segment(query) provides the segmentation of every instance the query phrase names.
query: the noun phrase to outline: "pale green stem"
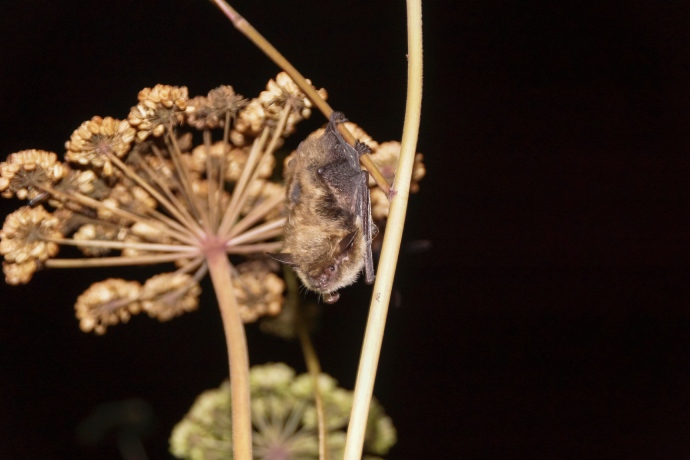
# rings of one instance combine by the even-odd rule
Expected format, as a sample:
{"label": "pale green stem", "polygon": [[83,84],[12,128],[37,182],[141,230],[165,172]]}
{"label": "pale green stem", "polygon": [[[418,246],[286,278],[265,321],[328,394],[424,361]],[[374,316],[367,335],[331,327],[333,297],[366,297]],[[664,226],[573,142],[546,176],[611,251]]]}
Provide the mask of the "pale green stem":
{"label": "pale green stem", "polygon": [[393,280],[399,252],[406,212],[417,141],[421,108],[422,90],[422,29],[421,0],[407,0],[408,26],[408,79],[407,102],[399,165],[396,174],[394,188],[397,192],[392,199],[376,280],[374,287],[368,320],[354,393],[354,400],[347,435],[344,460],[357,460],[361,459],[366,426],[383,336]]}
{"label": "pale green stem", "polygon": [[223,247],[210,249],[207,253],[207,259],[208,267],[221,312],[228,351],[230,372],[232,419],[233,454],[233,460],[252,460],[252,440],[251,417],[249,382],[249,360],[244,325],[240,316],[233,287],[230,263]]}

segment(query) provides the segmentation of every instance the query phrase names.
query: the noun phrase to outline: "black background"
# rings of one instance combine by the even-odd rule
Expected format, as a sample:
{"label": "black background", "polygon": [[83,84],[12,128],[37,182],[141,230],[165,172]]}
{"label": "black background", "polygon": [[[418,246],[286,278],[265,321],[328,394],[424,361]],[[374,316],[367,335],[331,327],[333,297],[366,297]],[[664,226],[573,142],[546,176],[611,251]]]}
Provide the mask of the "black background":
{"label": "black background", "polygon": [[[375,393],[397,425],[400,440],[388,459],[616,458],[687,458],[690,441],[690,311],[688,294],[690,65],[690,7],[686,1],[507,1],[425,2],[425,84],[419,151],[424,153],[428,172],[410,206],[404,240],[431,240],[429,253],[403,253],[396,280],[401,302],[390,311]],[[164,324],[140,316],[97,337],[80,332],[71,305],[91,282],[114,276],[144,280],[150,269],[42,271],[27,286],[0,286],[0,451],[3,458],[119,458],[114,443],[88,449],[75,443],[74,426],[99,403],[139,396],[151,404],[158,420],[154,434],[144,441],[150,458],[167,458],[167,435],[201,390],[215,386],[227,375],[225,344],[209,283],[205,285],[201,310]],[[188,86],[193,96],[229,83],[245,96],[254,97],[278,70],[209,3],[201,0],[81,2],[30,0],[4,5],[0,27],[0,154],[34,147],[63,153],[63,143],[80,123],[94,115],[125,117],[141,88],[159,83]],[[400,138],[404,113],[406,69],[405,5],[403,1],[356,2],[237,0],[235,6],[310,79],[329,90],[330,102],[380,141]],[[348,388],[353,387],[366,315],[369,287],[348,288],[337,305],[324,307],[322,328],[314,338],[324,369]],[[251,363],[284,361],[303,371],[298,344],[287,345],[248,326]],[[293,143],[325,121],[317,114],[294,135]],[[18,204],[2,201],[3,215]]]}

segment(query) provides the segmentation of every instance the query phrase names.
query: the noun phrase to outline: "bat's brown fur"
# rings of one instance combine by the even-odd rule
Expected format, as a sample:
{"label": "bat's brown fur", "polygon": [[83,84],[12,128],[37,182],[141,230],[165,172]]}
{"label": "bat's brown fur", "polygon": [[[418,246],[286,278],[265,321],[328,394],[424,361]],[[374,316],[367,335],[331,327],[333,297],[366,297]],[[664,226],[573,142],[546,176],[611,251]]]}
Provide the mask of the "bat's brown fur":
{"label": "bat's brown fur", "polygon": [[307,288],[325,295],[326,300],[337,301],[337,290],[355,282],[361,270],[365,267],[366,281],[371,284],[374,278],[371,250],[372,227],[367,174],[359,168],[359,156],[369,149],[363,144],[358,144],[355,149],[344,141],[336,126],[346,120],[341,112],[334,112],[323,135],[313,134],[301,143],[294,158],[288,164],[287,202],[288,216],[284,231],[284,246],[281,253],[269,255],[277,260],[291,265]]}

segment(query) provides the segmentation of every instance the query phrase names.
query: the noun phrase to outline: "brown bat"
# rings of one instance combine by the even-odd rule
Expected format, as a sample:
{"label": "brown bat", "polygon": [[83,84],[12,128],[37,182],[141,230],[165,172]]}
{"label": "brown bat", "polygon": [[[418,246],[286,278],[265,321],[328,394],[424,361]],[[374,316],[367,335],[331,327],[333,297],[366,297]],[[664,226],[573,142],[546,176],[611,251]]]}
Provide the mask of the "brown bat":
{"label": "brown bat", "polygon": [[335,303],[339,297],[337,290],[355,282],[363,267],[366,281],[370,285],[375,278],[371,245],[373,228],[367,172],[360,169],[359,156],[371,150],[358,140],[354,148],[345,141],[337,129],[337,124],[347,121],[342,112],[333,112],[322,136],[311,135],[299,145],[295,157],[287,165],[287,193],[286,204],[288,215],[284,230],[284,245],[281,253],[267,254],[274,259],[291,266],[307,288],[323,295],[326,303]]}

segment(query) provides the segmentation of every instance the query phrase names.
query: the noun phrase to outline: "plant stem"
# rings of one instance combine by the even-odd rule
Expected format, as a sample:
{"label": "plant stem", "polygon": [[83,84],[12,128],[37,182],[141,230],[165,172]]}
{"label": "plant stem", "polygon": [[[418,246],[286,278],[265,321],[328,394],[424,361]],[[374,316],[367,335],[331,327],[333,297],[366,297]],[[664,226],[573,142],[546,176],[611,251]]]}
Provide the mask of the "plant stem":
{"label": "plant stem", "polygon": [[285,223],[286,218],[280,217],[255,227],[229,240],[226,245],[228,247],[245,243],[269,239],[278,236],[282,233],[282,227]]}
{"label": "plant stem", "polygon": [[148,251],[170,252],[181,253],[198,253],[199,249],[195,246],[171,245],[152,243],[138,243],[117,241],[97,240],[79,240],[60,238],[61,239],[51,238],[46,238],[45,241],[54,242],[61,245],[66,245],[91,248],[96,247],[112,249],[134,249]]}
{"label": "plant stem", "polygon": [[121,256],[113,257],[84,258],[74,259],[48,259],[45,263],[45,268],[79,268],[96,267],[119,266],[149,265],[173,262],[182,258],[192,257],[194,253],[184,252],[150,255],[145,255],[133,257],[125,257]]}
{"label": "plant stem", "polygon": [[232,238],[244,231],[262,218],[273,209],[285,201],[285,196],[279,194],[268,198],[254,207],[246,216],[236,223],[227,235],[226,238]]}
{"label": "plant stem", "polygon": [[[320,364],[307,330],[304,324],[301,313],[299,313],[297,329],[305,360],[306,365],[312,379],[314,388],[314,394],[318,425],[319,455],[319,460],[328,460],[328,446],[325,416],[325,410],[319,386],[319,376],[321,372]],[[298,304],[297,309],[301,308]]]}
{"label": "plant stem", "polygon": [[288,295],[288,300],[295,312],[295,327],[300,341],[304,356],[306,365],[312,379],[314,388],[314,395],[318,426],[319,460],[328,460],[329,456],[325,415],[325,410],[322,397],[319,386],[319,376],[321,372],[321,368],[319,360],[310,337],[299,296],[299,287],[296,276],[292,268],[286,266],[283,271],[285,275]]}
{"label": "plant stem", "polygon": [[[142,178],[131,168],[124,163],[115,155],[111,153],[108,157],[126,176],[133,180],[153,197],[166,209],[181,222],[185,223],[188,228],[192,228],[199,234],[201,234],[201,229],[195,221],[189,215],[189,218],[181,214],[178,208],[173,203],[169,201],[148,182]],[[156,177],[156,173],[152,173],[150,177]]]}
{"label": "plant stem", "polygon": [[237,29],[251,41],[292,78],[295,82],[309,98],[328,118],[333,110],[319,94],[279,51],[267,40],[242,16],[224,0],[211,0],[230,20]]}
{"label": "plant stem", "polygon": [[264,243],[244,245],[232,246],[226,249],[227,254],[253,254],[258,253],[278,251],[283,246],[283,242],[267,242],[269,243]]}
{"label": "plant stem", "polygon": [[253,170],[257,165],[257,161],[260,161],[261,156],[270,131],[266,126],[262,132],[261,136],[255,139],[241,175],[234,188],[230,202],[225,210],[222,218],[216,233],[218,235],[225,235],[232,227],[241,210],[241,205],[240,200],[249,184],[249,180]]}
{"label": "plant stem", "polygon": [[[255,213],[263,212],[264,214],[270,211],[272,207],[265,208],[266,203],[262,203],[243,219],[236,223],[235,222],[247,200],[249,198],[250,186],[258,179],[263,162],[273,154],[276,148],[278,140],[281,136],[284,130],[289,115],[291,111],[291,104],[287,103],[283,109],[277,124],[272,132],[272,137],[265,151],[258,158],[257,163],[251,163],[252,173],[244,189],[232,192],[239,194],[239,198],[235,204],[234,212],[230,214],[232,218],[225,223],[235,224],[230,229],[225,229],[221,227],[219,234],[231,237],[244,230],[254,222],[263,216]],[[280,195],[272,206],[276,206],[285,199]],[[249,159],[244,167],[247,171],[250,167]]]}
{"label": "plant stem", "polygon": [[249,378],[249,361],[244,326],[240,317],[233,289],[230,263],[223,248],[219,247],[208,250],[207,255],[208,268],[217,297],[222,318],[228,351],[230,371],[230,379],[232,398],[232,429],[233,459],[238,460],[252,460],[252,441]]}
{"label": "plant stem", "polygon": [[389,218],[386,227],[378,270],[374,288],[355,388],[353,407],[347,434],[344,460],[359,460],[361,457],[366,426],[383,336],[390,295],[401,242],[416,148],[421,108],[422,88],[422,29],[421,0],[407,0],[408,26],[408,79],[407,102],[400,158],[394,185],[397,194],[391,199]]}
{"label": "plant stem", "polygon": [[[287,73],[290,77],[328,120],[333,110],[330,106],[316,90],[287,59],[242,16],[224,0],[211,0],[230,20],[234,26],[270,58],[276,64]],[[360,160],[377,184],[388,197],[390,194],[390,187],[382,173],[378,169],[371,159],[369,155],[361,155]],[[339,124],[338,129],[348,143],[354,146],[356,139],[343,124]]]}

